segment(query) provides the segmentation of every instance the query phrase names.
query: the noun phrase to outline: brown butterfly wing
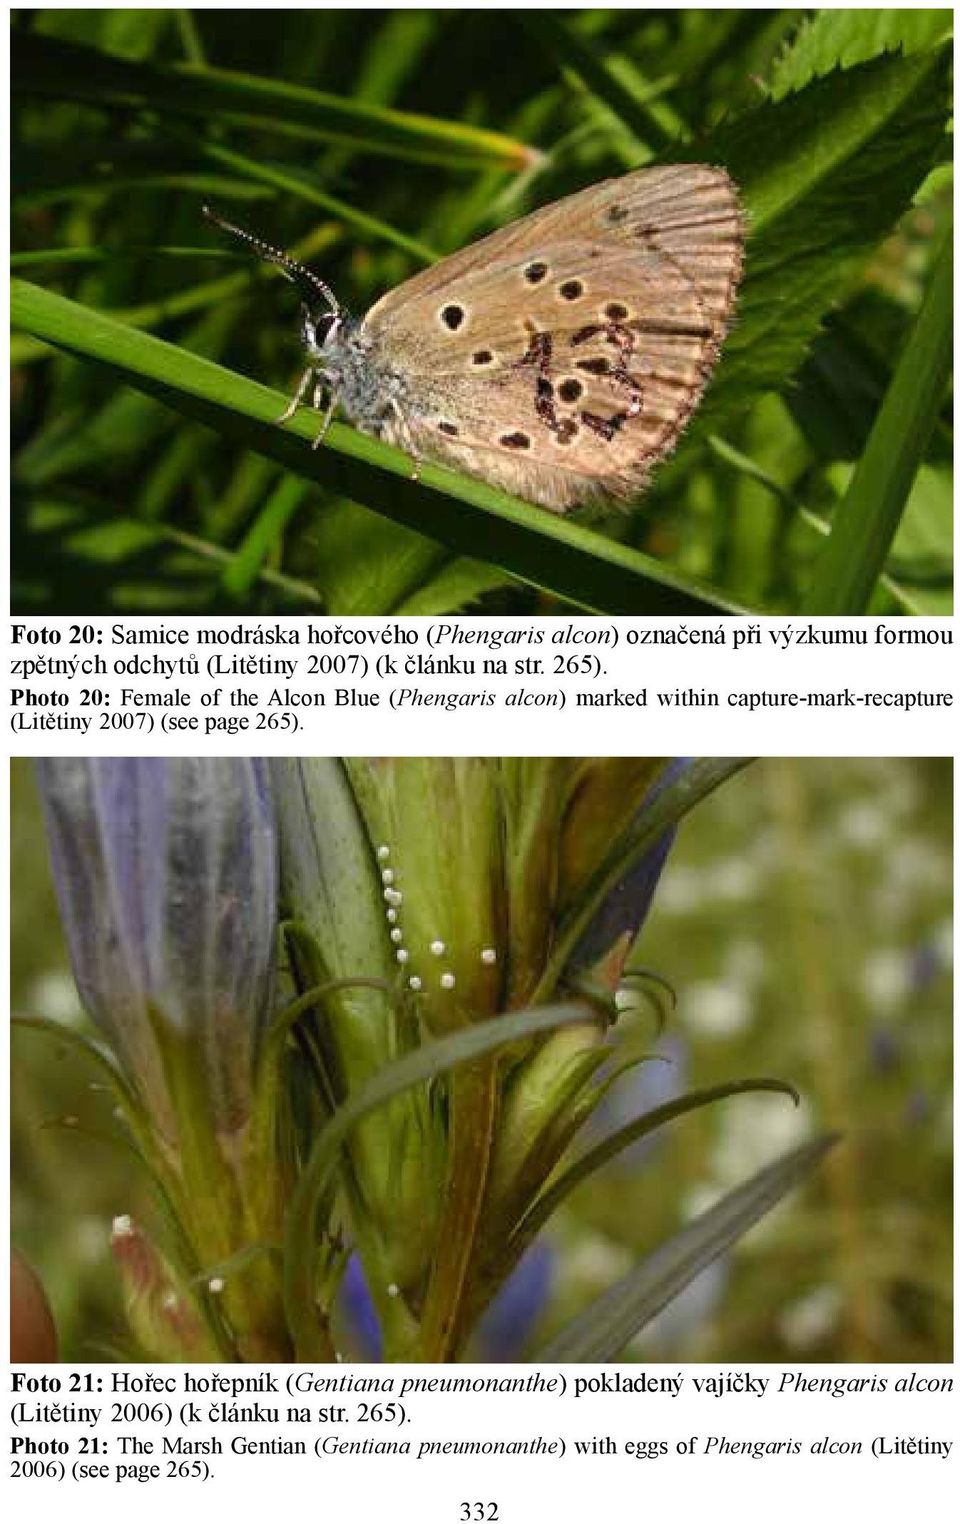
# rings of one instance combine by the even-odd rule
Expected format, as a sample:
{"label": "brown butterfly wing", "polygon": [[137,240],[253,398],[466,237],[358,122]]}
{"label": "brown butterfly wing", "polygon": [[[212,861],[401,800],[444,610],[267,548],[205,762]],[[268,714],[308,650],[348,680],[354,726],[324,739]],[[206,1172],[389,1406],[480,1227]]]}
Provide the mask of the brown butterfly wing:
{"label": "brown butterfly wing", "polygon": [[653,464],[670,451],[709,378],[729,319],[742,262],[742,219],[731,182],[723,172],[702,166],[670,166],[609,181],[554,204],[467,248],[391,292],[372,309],[363,326],[377,356],[407,382],[406,432],[417,449],[559,511],[590,498],[625,498],[640,491]]}

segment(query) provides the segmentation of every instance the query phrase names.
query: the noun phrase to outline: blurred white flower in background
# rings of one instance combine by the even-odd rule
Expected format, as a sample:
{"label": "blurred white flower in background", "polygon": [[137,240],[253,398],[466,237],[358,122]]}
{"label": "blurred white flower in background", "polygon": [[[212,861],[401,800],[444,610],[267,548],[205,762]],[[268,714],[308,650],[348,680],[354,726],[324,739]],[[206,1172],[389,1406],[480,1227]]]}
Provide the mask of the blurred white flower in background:
{"label": "blurred white flower in background", "polygon": [[867,1005],[875,1012],[889,1014],[902,1004],[911,993],[912,983],[910,958],[905,950],[898,948],[881,948],[870,951],[861,964],[859,982],[861,991]]}
{"label": "blurred white flower in background", "polygon": [[786,1344],[799,1351],[806,1351],[829,1336],[839,1320],[843,1303],[843,1299],[839,1288],[830,1284],[821,1284],[789,1305],[778,1319],[779,1331]]}
{"label": "blurred white flower in background", "polygon": [[698,1035],[715,1038],[729,1038],[747,1030],[755,1018],[755,1005],[748,991],[731,983],[713,980],[696,982],[682,989],[680,1007],[684,1027]]}
{"label": "blurred white flower in background", "polygon": [[700,870],[691,866],[673,864],[661,881],[657,899],[657,914],[681,916],[689,915],[705,902],[708,892]]}
{"label": "blurred white flower in background", "polygon": [[889,817],[879,804],[865,800],[857,800],[840,812],[835,824],[836,834],[839,840],[852,846],[869,850],[882,843],[888,834],[890,826]]}
{"label": "blurred white flower in background", "polygon": [[28,1012],[41,1012],[50,1019],[72,1028],[82,1028],[87,1022],[75,981],[71,973],[65,970],[45,973],[33,980],[28,991],[26,1007]]}
{"label": "blurred white flower in background", "polygon": [[[749,1161],[747,1168],[755,1170],[773,1162],[777,1157],[802,1143],[813,1134],[815,1121],[810,1107],[803,1103],[796,1107],[784,1098],[766,1094],[737,1096],[722,1112],[710,1158],[710,1176],[687,1191],[681,1203],[681,1217],[688,1222],[709,1209],[745,1176],[744,1161]],[[737,1246],[756,1247],[776,1235],[783,1208],[781,1203],[745,1235]]]}

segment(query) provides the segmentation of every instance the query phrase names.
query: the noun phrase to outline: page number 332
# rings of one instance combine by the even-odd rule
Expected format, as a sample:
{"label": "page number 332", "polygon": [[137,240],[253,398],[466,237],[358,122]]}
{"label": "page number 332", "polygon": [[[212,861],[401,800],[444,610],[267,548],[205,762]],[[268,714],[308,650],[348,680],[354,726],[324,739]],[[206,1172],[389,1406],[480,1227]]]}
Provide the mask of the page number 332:
{"label": "page number 332", "polygon": [[500,1518],[497,1502],[461,1502],[460,1507],[459,1520],[464,1524],[499,1524]]}

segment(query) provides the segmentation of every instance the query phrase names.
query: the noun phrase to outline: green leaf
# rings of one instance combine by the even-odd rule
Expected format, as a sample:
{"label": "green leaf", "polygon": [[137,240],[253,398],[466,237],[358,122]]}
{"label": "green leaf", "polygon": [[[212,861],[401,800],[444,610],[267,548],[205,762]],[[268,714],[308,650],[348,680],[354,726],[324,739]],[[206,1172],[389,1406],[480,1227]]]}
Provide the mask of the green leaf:
{"label": "green leaf", "polygon": [[[352,229],[361,239],[389,244],[410,255],[420,263],[429,264],[437,258],[436,252],[421,241],[409,236],[389,223],[321,190],[309,174],[248,156],[198,137],[193,140],[197,153],[217,164],[245,175],[255,183],[261,183],[319,208]],[[185,140],[191,141],[187,134],[177,134]]]}
{"label": "green leaf", "polygon": [[560,1175],[533,1204],[517,1231],[525,1246],[532,1239],[574,1189],[628,1147],[677,1118],[734,1095],[764,1091],[785,1094],[799,1104],[799,1095],[791,1085],[771,1077],[730,1082],[690,1092],[661,1105],[617,1129],[583,1154]]}
{"label": "green leaf", "polygon": [[953,14],[949,9],[840,8],[820,10],[803,22],[794,39],[774,64],[769,78],[773,99],[779,99],[838,67],[848,68],[885,52],[911,53],[936,47],[951,35]]}
{"label": "green leaf", "polygon": [[723,361],[695,421],[694,432],[716,431],[719,419],[765,390],[781,391],[803,358],[822,321],[879,240],[893,229],[941,152],[949,108],[948,55],[943,51],[912,56],[887,55],[847,70],[837,69],[781,101],[766,103],[735,118],[698,143],[687,155],[726,165],[742,191],[748,218],[745,276],[735,325],[726,342]]}
{"label": "green leaf", "polygon": [[527,504],[476,480],[424,462],[418,483],[410,480],[410,458],[393,447],[341,425],[332,426],[323,451],[304,448],[316,436],[317,420],[300,414],[282,429],[275,426],[285,400],[277,393],[152,336],[132,330],[106,316],[18,279],[11,286],[11,316],[15,325],[63,349],[107,366],[115,375],[185,415],[216,428],[244,447],[268,456],[296,474],[326,486],[463,553],[494,564],[523,581],[586,608],[609,613],[696,613],[739,612],[736,605],[646,556],[567,519]]}
{"label": "green leaf", "polygon": [[540,1362],[573,1363],[609,1362],[616,1359],[627,1343],[704,1269],[741,1237],[791,1189],[803,1181],[837,1140],[835,1133],[798,1147],[761,1171],[725,1197],[671,1239],[570,1322],[534,1358]]}
{"label": "green leaf", "polygon": [[15,95],[77,101],[107,109],[130,108],[155,111],[164,116],[190,116],[319,141],[338,142],[360,150],[421,162],[461,167],[503,164],[517,169],[538,159],[538,151],[492,131],[362,103],[275,79],[194,65],[165,66],[134,62],[90,48],[29,32],[13,32],[11,74]]}
{"label": "green leaf", "polygon": [[580,79],[591,92],[628,130],[639,146],[660,146],[684,135],[684,124],[669,104],[659,100],[657,86],[643,78],[635,64],[631,63],[629,83],[618,74],[591,41],[577,32],[566,17],[562,19],[551,10],[530,8],[515,14],[542,47]]}
{"label": "green leaf", "polygon": [[399,604],[449,557],[442,547],[404,525],[385,518],[349,500],[326,502],[312,517],[310,528],[310,563],[331,615],[371,615],[397,612]]}
{"label": "green leaf", "polygon": [[494,1053],[499,1049],[585,1020],[585,1007],[579,1003],[544,1007],[506,1014],[421,1046],[380,1071],[337,1110],[319,1135],[300,1176],[286,1216],[284,1256],[284,1299],[298,1360],[314,1359],[318,1336],[314,1305],[313,1273],[316,1205],[330,1186],[343,1143],[352,1129],[374,1110],[411,1088],[435,1080],[461,1065]]}
{"label": "green leaf", "polygon": [[138,1140],[151,1132],[147,1113],[119,1066],[115,1057],[106,1045],[73,1028],[46,1018],[13,1014],[10,1023],[20,1029],[38,1032],[73,1049],[94,1065],[119,1103]]}
{"label": "green leaf", "polygon": [[937,256],[930,285],[842,504],[835,514],[831,535],[823,552],[805,606],[807,612],[820,615],[859,614],[867,609],[937,418],[952,359],[952,236],[945,237]]}
{"label": "green leaf", "polygon": [[465,611],[485,593],[504,588],[504,574],[492,565],[463,557],[449,559],[392,610],[399,615],[414,615],[431,616],[456,611]]}

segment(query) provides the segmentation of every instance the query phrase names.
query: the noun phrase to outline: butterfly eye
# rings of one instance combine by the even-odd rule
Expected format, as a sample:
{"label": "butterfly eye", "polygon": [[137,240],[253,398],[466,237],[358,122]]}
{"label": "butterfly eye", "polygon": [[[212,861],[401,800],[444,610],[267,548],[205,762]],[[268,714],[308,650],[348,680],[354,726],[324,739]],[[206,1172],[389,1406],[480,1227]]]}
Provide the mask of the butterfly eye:
{"label": "butterfly eye", "polygon": [[333,313],[325,313],[313,321],[313,328],[316,342],[318,346],[322,347],[337,324],[337,315]]}

